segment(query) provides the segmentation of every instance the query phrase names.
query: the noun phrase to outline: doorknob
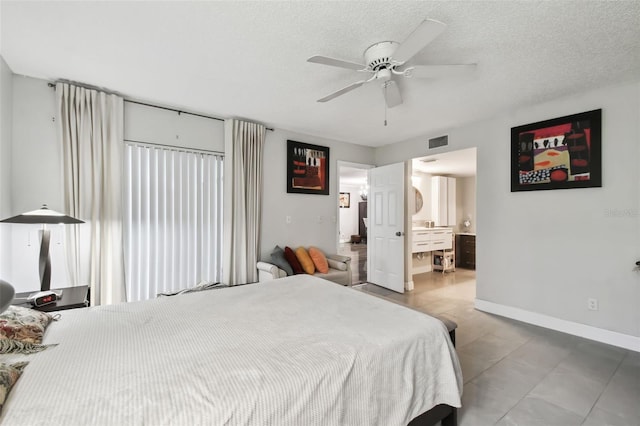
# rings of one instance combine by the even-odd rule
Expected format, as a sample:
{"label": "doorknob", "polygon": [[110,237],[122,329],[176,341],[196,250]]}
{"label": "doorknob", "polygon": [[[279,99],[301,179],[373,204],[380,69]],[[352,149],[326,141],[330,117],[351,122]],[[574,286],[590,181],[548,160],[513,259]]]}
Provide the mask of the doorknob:
{"label": "doorknob", "polygon": [[394,234],[397,236],[402,236],[404,233],[400,231],[398,231]]}

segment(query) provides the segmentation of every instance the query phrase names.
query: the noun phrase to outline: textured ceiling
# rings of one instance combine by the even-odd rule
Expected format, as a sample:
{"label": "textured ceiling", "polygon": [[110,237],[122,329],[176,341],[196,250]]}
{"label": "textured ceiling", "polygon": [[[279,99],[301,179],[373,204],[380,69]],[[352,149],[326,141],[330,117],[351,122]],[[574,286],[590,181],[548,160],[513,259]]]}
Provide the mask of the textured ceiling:
{"label": "textured ceiling", "polygon": [[[271,126],[376,147],[421,135],[433,136],[442,130],[492,116],[499,112],[602,86],[640,79],[640,1],[444,2],[132,2],[1,2],[0,52],[14,73],[40,78],[70,80],[114,90],[127,97],[224,117],[239,117],[259,121]],[[471,76],[426,80],[407,80],[400,83],[405,103],[388,111],[388,127],[383,125],[385,107],[379,86],[368,84],[329,103],[316,103],[319,98],[360,79],[360,73],[306,62],[307,57],[318,54],[359,62],[364,49],[375,42],[386,40],[402,41],[426,17],[448,23],[447,30],[415,57],[415,64],[478,63],[477,72]]]}

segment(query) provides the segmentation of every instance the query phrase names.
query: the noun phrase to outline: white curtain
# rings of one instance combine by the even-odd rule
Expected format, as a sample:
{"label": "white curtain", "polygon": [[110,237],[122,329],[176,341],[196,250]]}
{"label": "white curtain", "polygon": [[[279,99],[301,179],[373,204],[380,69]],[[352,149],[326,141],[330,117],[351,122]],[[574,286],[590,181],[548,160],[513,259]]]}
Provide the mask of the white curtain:
{"label": "white curtain", "polygon": [[[115,95],[59,82],[56,87],[58,122],[58,134],[63,150],[64,192],[66,213],[89,223],[78,227],[67,227],[67,255],[72,285],[89,284],[91,289],[91,305],[118,303],[125,300],[124,265],[122,239],[122,195],[123,99]],[[80,265],[81,257],[88,258],[88,271]],[[89,235],[83,235],[77,228],[81,229]]]}
{"label": "white curtain", "polygon": [[264,125],[232,119],[225,121],[225,178],[224,245],[223,282],[230,285],[244,284],[258,281],[256,265],[259,258],[262,197],[262,172],[263,150],[266,132]]}
{"label": "white curtain", "polygon": [[202,282],[220,282],[222,266],[222,187],[223,157],[218,155],[137,144],[128,142],[125,146],[125,178],[126,182],[124,208],[125,259],[128,302],[153,298],[160,293],[171,293],[194,286]]}

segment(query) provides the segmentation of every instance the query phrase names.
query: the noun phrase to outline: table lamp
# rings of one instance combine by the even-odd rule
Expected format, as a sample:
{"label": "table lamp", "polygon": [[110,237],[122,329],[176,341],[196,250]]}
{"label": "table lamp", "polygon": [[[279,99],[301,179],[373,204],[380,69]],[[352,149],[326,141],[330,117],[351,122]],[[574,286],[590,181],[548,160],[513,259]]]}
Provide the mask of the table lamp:
{"label": "table lamp", "polygon": [[41,287],[41,291],[50,291],[50,286],[51,270],[49,250],[50,240],[50,230],[45,226],[48,224],[75,224],[84,223],[83,221],[49,209],[45,203],[40,209],[24,213],[20,215],[8,218],[0,221],[2,223],[40,224],[42,224],[41,237],[41,243],[39,259],[39,268]]}
{"label": "table lamp", "polygon": [[13,287],[7,282],[3,280],[0,280],[0,313],[4,312],[8,308],[12,301],[14,297],[15,292]]}

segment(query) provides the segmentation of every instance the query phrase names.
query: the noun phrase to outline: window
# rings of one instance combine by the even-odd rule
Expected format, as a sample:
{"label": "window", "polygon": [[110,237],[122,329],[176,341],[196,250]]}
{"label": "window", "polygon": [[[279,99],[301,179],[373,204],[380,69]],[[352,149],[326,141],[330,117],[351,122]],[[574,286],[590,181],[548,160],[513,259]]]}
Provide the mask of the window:
{"label": "window", "polygon": [[220,282],[222,274],[222,185],[223,157],[212,153],[189,151],[177,148],[161,147],[127,142],[125,146],[124,225],[125,268],[127,301],[135,301],[153,298],[159,293],[172,292],[195,286],[203,281]]}

